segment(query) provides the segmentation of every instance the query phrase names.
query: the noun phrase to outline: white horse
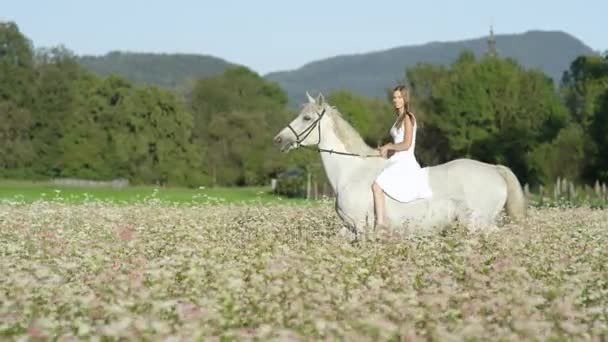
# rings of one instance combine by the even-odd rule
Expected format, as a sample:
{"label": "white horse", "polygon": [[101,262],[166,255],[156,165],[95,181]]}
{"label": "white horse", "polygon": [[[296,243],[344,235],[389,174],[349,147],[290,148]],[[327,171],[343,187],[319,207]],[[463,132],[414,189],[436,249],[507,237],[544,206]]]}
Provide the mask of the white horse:
{"label": "white horse", "polygon": [[[420,231],[430,231],[434,228],[448,225],[458,221],[470,227],[495,227],[503,207],[509,216],[516,219],[524,217],[526,213],[526,204],[519,181],[509,168],[501,165],[493,165],[469,159],[458,159],[440,165],[428,167],[428,177],[433,194],[431,198],[402,203],[386,195],[386,224],[393,230]],[[336,108],[326,103],[321,93],[315,100],[307,92],[308,102],[296,118],[275,136],[274,142],[284,152],[303,146],[318,146],[325,172],[336,196],[335,204],[337,213],[349,230],[356,234],[361,233],[374,224],[374,207],[371,187],[374,180],[388,161],[378,156],[378,152],[367,145],[353,127],[343,118]]]}

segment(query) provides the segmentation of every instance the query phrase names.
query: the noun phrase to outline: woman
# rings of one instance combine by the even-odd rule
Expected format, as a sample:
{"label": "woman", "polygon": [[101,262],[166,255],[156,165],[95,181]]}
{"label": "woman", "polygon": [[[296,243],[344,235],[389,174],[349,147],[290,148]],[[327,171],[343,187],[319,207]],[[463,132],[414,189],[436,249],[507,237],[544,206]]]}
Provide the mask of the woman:
{"label": "woman", "polygon": [[379,154],[386,159],[389,151],[396,151],[389,159],[386,166],[378,176],[372,186],[376,221],[376,227],[386,227],[384,210],[385,204],[384,194],[400,202],[407,202],[417,199],[430,197],[432,193],[428,183],[427,175],[421,168],[414,155],[417,125],[416,118],[410,110],[409,92],[405,86],[398,86],[393,89],[393,103],[397,118],[390,130],[393,142],[379,147]]}

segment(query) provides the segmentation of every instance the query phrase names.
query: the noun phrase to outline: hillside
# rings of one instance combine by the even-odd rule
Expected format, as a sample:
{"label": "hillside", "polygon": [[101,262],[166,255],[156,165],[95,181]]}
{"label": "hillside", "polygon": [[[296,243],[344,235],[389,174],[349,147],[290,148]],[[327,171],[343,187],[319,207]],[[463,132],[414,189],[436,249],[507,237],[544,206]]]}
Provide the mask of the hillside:
{"label": "hillside", "polygon": [[[320,91],[327,92],[337,89],[348,89],[356,93],[371,96],[383,96],[385,89],[394,85],[404,77],[406,68],[420,62],[439,64],[451,64],[463,49],[472,50],[479,57],[487,51],[487,37],[482,38],[451,42],[433,42],[421,45],[396,47],[388,50],[362,54],[338,56],[309,63],[296,70],[270,73],[265,78],[278,82],[288,93],[292,104],[302,102],[306,91],[316,92]],[[576,38],[566,33],[557,31],[529,31],[522,34],[495,35],[498,56],[513,58],[527,68],[539,68],[558,83],[563,73],[578,55],[595,53],[592,49]]]}
{"label": "hillside", "polygon": [[143,53],[119,52],[115,51],[102,56],[83,56],[79,58],[80,63],[99,75],[106,76],[112,74],[117,74],[137,83],[144,84],[151,84],[171,88],[181,88],[194,79],[212,76],[221,73],[233,64],[216,57],[203,55],[185,54],[165,54]]}
{"label": "hillside", "polygon": [[[451,42],[432,42],[421,45],[396,47],[386,50],[353,55],[342,55],[311,62],[295,70],[268,73],[265,78],[276,82],[288,93],[291,106],[302,102],[306,91],[313,92],[322,91],[327,93],[337,89],[347,89],[359,94],[370,96],[382,96],[387,88],[391,87],[404,77],[405,69],[420,62],[439,64],[451,64],[465,48],[480,56],[487,51],[487,37]],[[80,56],[80,62],[93,71],[101,75],[118,74],[138,83],[152,84],[180,90],[187,89],[194,79],[217,75],[234,64],[217,57],[191,54],[165,54],[118,52],[112,52],[102,56]],[[592,49],[576,38],[564,32],[558,31],[530,31],[520,34],[510,34],[496,35],[496,46],[500,56],[513,58],[527,68],[539,68],[558,84],[564,71],[568,69],[570,63],[579,55],[595,53]]]}

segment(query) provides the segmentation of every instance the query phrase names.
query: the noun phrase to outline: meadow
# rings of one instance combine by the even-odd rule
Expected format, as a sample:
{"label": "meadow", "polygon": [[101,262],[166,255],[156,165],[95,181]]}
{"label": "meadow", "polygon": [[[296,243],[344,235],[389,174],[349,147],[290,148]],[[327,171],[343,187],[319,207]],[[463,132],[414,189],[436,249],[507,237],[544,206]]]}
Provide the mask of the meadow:
{"label": "meadow", "polygon": [[63,189],[55,199],[31,200],[2,199],[0,206],[0,329],[1,339],[194,340],[308,340],[312,339],[349,340],[518,340],[522,339],[599,340],[608,338],[608,211],[586,207],[566,207],[530,208],[530,215],[524,222],[510,223],[493,232],[470,232],[458,225],[429,236],[381,235],[370,234],[354,241],[339,234],[340,225],[330,200],[319,201],[313,206],[266,201],[255,203],[206,201],[165,202],[154,196],[119,203],[95,199],[73,201],[62,198]]}
{"label": "meadow", "polygon": [[138,203],[154,200],[158,202],[173,204],[242,204],[246,205],[253,204],[283,203],[302,204],[309,202],[304,199],[282,197],[272,194],[270,187],[203,187],[195,188],[173,187],[141,186],[130,186],[122,188],[113,188],[108,186],[100,187],[84,187],[57,185],[47,181],[38,182],[24,181],[0,180],[0,201],[13,201],[29,203],[37,201],[56,201],[76,204],[94,201],[120,205]]}

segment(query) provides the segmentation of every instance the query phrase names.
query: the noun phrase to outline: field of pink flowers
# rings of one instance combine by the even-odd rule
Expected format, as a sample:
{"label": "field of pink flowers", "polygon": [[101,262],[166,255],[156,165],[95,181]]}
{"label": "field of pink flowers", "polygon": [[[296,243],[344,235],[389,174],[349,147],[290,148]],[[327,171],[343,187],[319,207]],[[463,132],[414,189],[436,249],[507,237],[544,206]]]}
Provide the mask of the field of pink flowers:
{"label": "field of pink flowers", "polygon": [[531,209],[526,222],[506,225],[491,233],[471,232],[458,225],[432,236],[373,236],[354,242],[337,234],[340,226],[331,204],[304,206],[166,205],[151,203],[120,205],[101,203],[70,204],[58,202],[0,203],[0,339],[38,338],[64,340],[100,338],[140,340],[289,339],[399,340],[528,339],[608,339],[608,211],[582,208]]}

